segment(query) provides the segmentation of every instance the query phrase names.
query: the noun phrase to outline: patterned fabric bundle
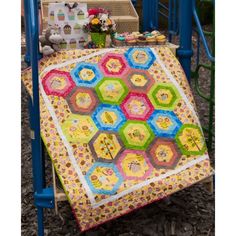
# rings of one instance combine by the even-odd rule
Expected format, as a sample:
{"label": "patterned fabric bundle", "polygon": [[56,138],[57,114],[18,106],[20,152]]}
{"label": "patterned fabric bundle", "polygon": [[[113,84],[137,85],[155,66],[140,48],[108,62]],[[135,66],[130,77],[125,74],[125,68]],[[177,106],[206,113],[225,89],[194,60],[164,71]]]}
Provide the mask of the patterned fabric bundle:
{"label": "patterned fabric bundle", "polygon": [[[191,92],[184,73],[178,61],[167,47],[161,46],[152,48],[127,48],[63,51],[43,59],[39,63],[40,74],[39,79],[41,115],[41,134],[74,213],[82,231],[86,230],[183,189],[210,176],[212,171],[210,165],[205,143]],[[22,79],[29,93],[32,94],[31,68],[23,72]]]}

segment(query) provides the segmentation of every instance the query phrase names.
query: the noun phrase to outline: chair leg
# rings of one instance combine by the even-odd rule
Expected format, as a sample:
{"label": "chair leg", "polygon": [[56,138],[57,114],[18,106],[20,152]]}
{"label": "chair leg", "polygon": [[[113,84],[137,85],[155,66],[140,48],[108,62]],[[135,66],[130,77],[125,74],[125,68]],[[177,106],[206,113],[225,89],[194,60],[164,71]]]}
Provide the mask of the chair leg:
{"label": "chair leg", "polygon": [[204,184],[204,185],[207,191],[211,194],[213,194],[214,190],[214,176],[211,176],[206,179],[201,182]]}
{"label": "chair leg", "polygon": [[44,168],[43,169],[43,187],[47,186],[46,185],[46,180],[45,175],[46,177],[45,172],[45,161],[46,155],[44,143],[42,139],[41,140],[41,144],[42,158],[42,164]]}
{"label": "chair leg", "polygon": [[44,219],[43,212],[43,208],[41,207],[37,207],[37,212],[38,228],[38,236],[44,236],[44,222],[43,224]]}
{"label": "chair leg", "polygon": [[208,178],[210,179],[205,183],[205,186],[207,190],[210,194],[213,194],[214,190],[214,181],[213,177]]}
{"label": "chair leg", "polygon": [[57,192],[56,179],[56,175],[55,170],[52,162],[52,170],[53,184],[54,198],[55,212],[56,215],[58,215],[58,211],[57,198]]}

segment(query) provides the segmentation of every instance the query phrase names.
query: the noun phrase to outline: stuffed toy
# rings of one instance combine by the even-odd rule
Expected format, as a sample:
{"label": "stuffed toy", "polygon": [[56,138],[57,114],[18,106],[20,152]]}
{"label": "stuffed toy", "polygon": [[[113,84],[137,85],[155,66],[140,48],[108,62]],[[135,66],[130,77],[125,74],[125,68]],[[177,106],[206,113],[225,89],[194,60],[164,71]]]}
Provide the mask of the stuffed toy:
{"label": "stuffed toy", "polygon": [[55,27],[50,27],[46,29],[45,35],[43,35],[39,36],[39,40],[41,44],[41,53],[45,56],[47,56],[55,52],[60,50],[60,48],[59,46],[63,39],[61,35],[59,33],[59,28],[54,26]]}

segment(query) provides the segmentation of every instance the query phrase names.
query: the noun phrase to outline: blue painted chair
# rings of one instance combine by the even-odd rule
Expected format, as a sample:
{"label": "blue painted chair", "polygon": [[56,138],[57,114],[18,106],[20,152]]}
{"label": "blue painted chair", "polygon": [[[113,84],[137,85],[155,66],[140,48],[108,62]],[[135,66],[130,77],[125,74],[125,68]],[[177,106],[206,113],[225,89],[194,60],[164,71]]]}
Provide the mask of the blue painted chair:
{"label": "blue painted chair", "polygon": [[[38,9],[38,0],[24,0],[25,20],[26,38],[27,46],[26,61],[31,65],[32,69],[33,92],[33,96],[29,104],[31,132],[32,154],[33,180],[34,194],[34,203],[37,208],[38,228],[38,236],[44,236],[43,209],[46,208],[55,208],[53,187],[45,187],[44,164],[44,158],[40,134],[40,112],[39,101],[38,78],[38,59],[42,57],[39,52],[39,32]],[[170,40],[172,35],[179,33],[179,47],[177,54],[180,62],[186,74],[189,81],[190,81],[191,66],[191,58],[193,54],[192,47],[192,16],[194,16],[200,35],[202,39],[208,55],[211,60],[214,60],[210,53],[202,31],[201,26],[196,13],[195,4],[195,0],[170,0],[168,7],[164,5],[159,0],[145,0],[143,3],[143,30],[148,30],[158,28],[158,12],[160,8],[168,10],[168,14],[166,16],[169,20],[168,29]],[[177,12],[177,1],[178,5],[179,12]],[[159,15],[164,15],[162,11]],[[133,1],[135,5],[137,1]]]}

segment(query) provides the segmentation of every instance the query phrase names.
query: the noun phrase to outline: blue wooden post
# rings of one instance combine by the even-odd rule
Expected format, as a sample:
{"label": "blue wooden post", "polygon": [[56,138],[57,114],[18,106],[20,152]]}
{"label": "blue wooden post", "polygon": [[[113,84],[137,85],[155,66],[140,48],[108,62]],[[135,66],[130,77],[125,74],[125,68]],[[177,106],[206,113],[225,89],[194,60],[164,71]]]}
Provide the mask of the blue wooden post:
{"label": "blue wooden post", "polygon": [[[30,1],[28,0],[24,0],[24,18],[25,28],[26,46],[25,61],[29,66],[31,61],[30,50],[30,45],[31,29],[31,25],[30,6]],[[37,18],[38,16],[38,7],[40,4],[40,0],[37,0],[35,4],[38,4],[36,5],[37,9]],[[40,59],[42,58],[42,54],[38,53],[38,59]],[[39,52],[39,49],[38,50]]]}
{"label": "blue wooden post", "polygon": [[28,64],[30,64],[30,18],[29,11],[30,7],[29,6],[29,2],[28,0],[24,0],[24,25],[25,31],[26,43],[26,47],[25,62]]}
{"label": "blue wooden post", "polygon": [[[33,183],[34,193],[42,193],[43,191],[44,184],[43,167],[43,162],[41,153],[41,149],[39,149],[39,145],[40,137],[39,139],[36,133],[36,129],[35,125],[36,120],[34,112],[35,108],[32,100],[30,96],[29,98],[29,104],[31,132],[31,138],[32,158],[33,179]],[[44,234],[43,213],[43,208],[41,207],[37,207],[37,211],[38,229],[38,234],[39,236],[43,236]]]}
{"label": "blue wooden post", "polygon": [[158,8],[159,0],[144,0],[142,1],[143,15],[143,31],[147,31],[155,29],[158,29],[158,14],[159,10]]}
{"label": "blue wooden post", "polygon": [[180,46],[178,50],[177,51],[177,55],[182,66],[184,70],[188,80],[190,83],[191,75],[191,58],[193,54],[192,45],[192,1],[190,0],[179,0],[179,28]]}
{"label": "blue wooden post", "polygon": [[[174,0],[169,0],[168,7],[169,10],[168,15],[168,32],[170,32],[174,29],[173,28],[173,24],[172,26],[173,22],[173,3],[172,1]],[[168,35],[168,39],[170,43],[172,40],[172,34],[170,33]]]}
{"label": "blue wooden post", "polygon": [[137,0],[132,0],[132,2],[134,6],[135,8],[137,4]]}
{"label": "blue wooden post", "polygon": [[[39,42],[39,33],[38,10],[38,0],[25,0],[26,5],[25,7],[28,27],[28,32],[29,34],[27,43],[29,43],[28,48],[30,51],[30,59],[32,70],[33,95],[33,98],[30,104],[31,130],[32,155],[33,176],[34,190],[36,196],[43,193],[44,183],[44,170],[42,153],[41,148],[40,123],[39,87],[38,76],[38,66],[39,50],[38,46]],[[38,235],[40,236],[44,235],[43,214],[43,208],[39,206],[36,201],[35,203],[37,207],[38,229]]]}
{"label": "blue wooden post", "polygon": [[177,35],[177,30],[178,32],[177,25],[177,0],[169,0],[167,11],[168,11],[168,41],[170,42],[172,41],[172,37],[173,35]]}
{"label": "blue wooden post", "polygon": [[177,34],[178,28],[177,29],[178,25],[178,23],[177,12],[178,6],[177,2],[178,4],[177,0],[173,0],[173,30],[175,34]]}

